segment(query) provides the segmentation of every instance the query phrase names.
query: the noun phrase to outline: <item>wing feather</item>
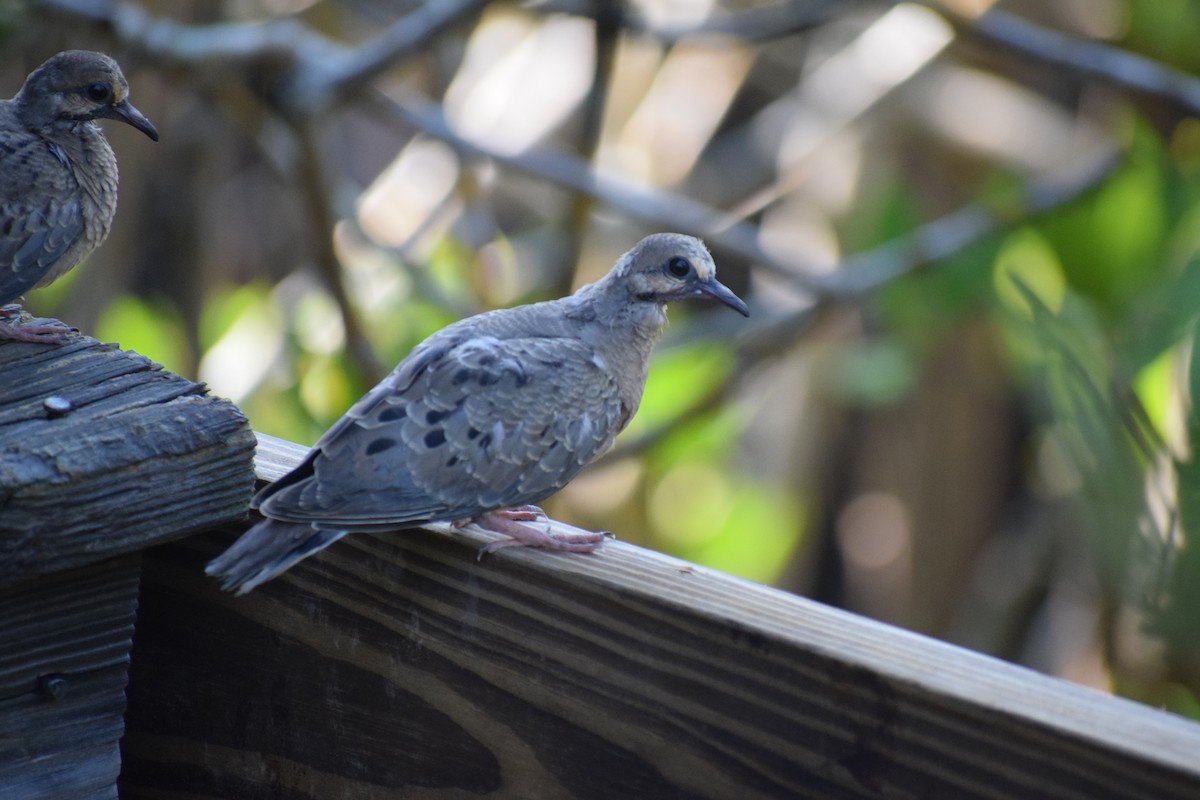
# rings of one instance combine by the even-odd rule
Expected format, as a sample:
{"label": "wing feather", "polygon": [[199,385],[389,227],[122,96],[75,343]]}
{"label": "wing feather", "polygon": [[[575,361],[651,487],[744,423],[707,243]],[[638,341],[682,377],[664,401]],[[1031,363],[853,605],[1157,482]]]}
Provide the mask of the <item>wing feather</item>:
{"label": "wing feather", "polygon": [[617,386],[589,345],[568,337],[526,337],[507,339],[484,336],[457,342],[429,341],[361,400],[316,445],[304,467],[261,493],[257,503],[266,515],[285,521],[312,521],[352,529],[376,529],[439,519],[457,519],[508,506],[538,502],[564,486],[588,463],[611,446],[622,418]]}

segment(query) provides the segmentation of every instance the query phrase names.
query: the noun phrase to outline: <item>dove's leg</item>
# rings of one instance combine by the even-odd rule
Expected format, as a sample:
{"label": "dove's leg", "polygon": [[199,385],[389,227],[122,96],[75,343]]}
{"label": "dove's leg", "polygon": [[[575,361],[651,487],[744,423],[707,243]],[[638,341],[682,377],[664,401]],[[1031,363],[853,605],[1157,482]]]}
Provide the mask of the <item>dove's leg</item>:
{"label": "dove's leg", "polygon": [[76,330],[58,321],[34,324],[27,321],[32,317],[18,304],[10,304],[0,307],[0,340],[8,340],[52,344],[61,344],[67,340],[67,335]]}
{"label": "dove's leg", "polygon": [[530,504],[497,510],[489,513],[514,521],[548,521],[548,517],[543,510],[539,506]]}
{"label": "dove's leg", "polygon": [[[505,548],[524,546],[585,553],[592,553],[605,538],[605,533],[555,531],[543,511],[536,506],[528,505],[488,512],[460,524],[474,523],[485,530],[503,534],[511,538],[488,543],[480,551],[481,555]],[[536,521],[541,524],[529,524]]]}

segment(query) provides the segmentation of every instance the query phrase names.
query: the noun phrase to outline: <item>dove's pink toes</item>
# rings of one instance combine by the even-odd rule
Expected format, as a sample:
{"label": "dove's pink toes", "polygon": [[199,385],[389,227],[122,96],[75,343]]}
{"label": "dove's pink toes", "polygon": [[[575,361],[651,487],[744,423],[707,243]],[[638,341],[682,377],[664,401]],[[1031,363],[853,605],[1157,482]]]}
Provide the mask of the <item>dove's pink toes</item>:
{"label": "dove's pink toes", "polygon": [[493,515],[502,517],[505,519],[516,521],[527,521],[544,520],[548,518],[541,508],[535,505],[529,504],[489,512]]}
{"label": "dove's pink toes", "polygon": [[50,344],[61,344],[67,341],[69,334],[76,332],[74,328],[58,322],[51,323],[28,324],[0,309],[0,340],[19,341]]}
{"label": "dove's pink toes", "polygon": [[490,512],[475,518],[473,522],[483,529],[509,536],[510,538],[489,543],[479,550],[481,555],[510,547],[526,546],[583,553],[592,553],[605,538],[605,533],[586,532],[575,534],[557,533],[549,526],[531,525],[519,519],[514,519],[509,513],[512,509]]}

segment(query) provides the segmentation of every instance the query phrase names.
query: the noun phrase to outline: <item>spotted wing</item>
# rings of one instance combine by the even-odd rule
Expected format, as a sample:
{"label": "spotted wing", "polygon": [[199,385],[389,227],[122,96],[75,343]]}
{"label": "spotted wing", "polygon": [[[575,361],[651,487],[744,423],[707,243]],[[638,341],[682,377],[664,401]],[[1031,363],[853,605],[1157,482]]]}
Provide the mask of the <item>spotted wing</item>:
{"label": "spotted wing", "polygon": [[39,139],[23,134],[19,136],[0,137],[0,229],[0,302],[10,302],[25,292],[55,277],[74,264],[57,264],[84,235],[84,222],[81,204],[69,170],[58,158],[52,157],[47,144]]}
{"label": "spotted wing", "polygon": [[273,518],[357,529],[386,528],[405,523],[469,517],[488,510],[539,501],[561,488],[587,464],[610,446],[624,417],[615,381],[591,347],[575,339],[526,337],[505,340],[482,336],[444,349],[428,348],[412,356],[361,401],[317,444],[305,465],[264,492],[258,503],[262,511]]}

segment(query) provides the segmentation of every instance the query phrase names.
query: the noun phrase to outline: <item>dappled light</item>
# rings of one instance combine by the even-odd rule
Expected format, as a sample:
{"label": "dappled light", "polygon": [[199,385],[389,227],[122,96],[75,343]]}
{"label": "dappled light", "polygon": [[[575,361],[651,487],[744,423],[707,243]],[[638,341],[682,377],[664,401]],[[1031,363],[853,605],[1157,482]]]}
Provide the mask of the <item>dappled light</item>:
{"label": "dappled light", "polygon": [[138,131],[103,123],[121,165],[121,202],[110,239],[69,277],[25,296],[25,305],[142,354],[236,402],[256,430],[308,445],[429,334],[479,311],[561,297],[606,274],[618,256],[649,232],[673,230],[705,239],[724,283],[750,304],[750,319],[697,303],[675,303],[637,415],[611,451],[545,504],[554,518],[1174,710],[1200,715],[1200,505],[1197,316],[1200,300],[1200,4],[1103,0],[1038,3],[570,2],[323,3],[277,0],[223,4],[39,0],[1,29],[0,78],[11,91],[44,56],[73,46],[107,50],[121,61],[139,104],[162,134],[152,149]]}

